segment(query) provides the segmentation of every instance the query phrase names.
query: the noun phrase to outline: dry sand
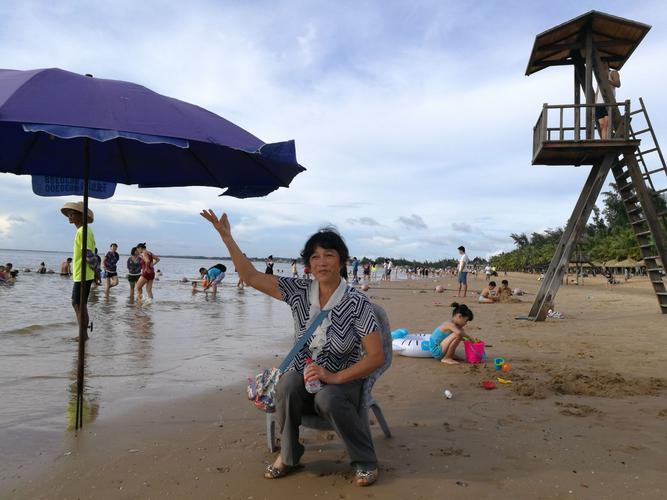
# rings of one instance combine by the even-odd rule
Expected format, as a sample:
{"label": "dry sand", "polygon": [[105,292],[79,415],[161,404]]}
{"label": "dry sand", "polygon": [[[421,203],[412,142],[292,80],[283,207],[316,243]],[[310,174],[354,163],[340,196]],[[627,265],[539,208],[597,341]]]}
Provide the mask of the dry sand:
{"label": "dry sand", "polygon": [[[344,450],[335,434],[306,430],[303,435],[307,448],[303,470],[279,481],[262,479],[263,465],[273,460],[265,445],[264,416],[245,399],[242,384],[193,398],[142,407],[121,418],[89,424],[79,436],[68,435],[63,451],[55,458],[47,458],[37,475],[16,471],[14,484],[1,494],[7,498],[225,498],[237,499],[364,498],[666,498],[667,483],[667,315],[661,315],[647,280],[635,279],[608,291],[601,276],[580,286],[562,286],[555,306],[566,318],[538,323],[515,321],[514,316],[528,312],[533,295],[523,296],[524,303],[479,305],[474,296],[466,300],[476,315],[468,331],[489,343],[488,357],[503,356],[511,365],[511,373],[502,376],[514,382],[488,392],[479,386],[481,380],[498,376],[491,364],[447,366],[434,360],[395,356],[391,369],[380,379],[374,391],[395,436],[386,440],[374,422],[372,426],[382,474],[376,486],[363,489],[354,486]],[[406,327],[412,331],[428,331],[450,315],[451,289],[440,295],[432,291],[437,283],[454,287],[454,278],[391,283],[374,286],[367,294],[387,310],[393,328]],[[538,286],[535,276],[510,274],[510,285],[535,293]],[[471,279],[471,289],[481,290],[484,281]],[[444,388],[453,391],[453,399],[443,397]]]}

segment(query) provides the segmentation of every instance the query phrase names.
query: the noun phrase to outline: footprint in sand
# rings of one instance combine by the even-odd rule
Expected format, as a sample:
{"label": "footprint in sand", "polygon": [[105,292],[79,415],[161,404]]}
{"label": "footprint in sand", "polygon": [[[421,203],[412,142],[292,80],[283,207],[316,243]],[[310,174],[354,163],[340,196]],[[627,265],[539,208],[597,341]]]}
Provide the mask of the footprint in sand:
{"label": "footprint in sand", "polygon": [[450,448],[441,448],[435,451],[429,453],[430,456],[462,456],[464,451],[460,448],[448,447]]}
{"label": "footprint in sand", "polygon": [[567,416],[584,417],[602,413],[597,409],[587,405],[581,404],[556,402],[556,405],[564,408],[560,410],[560,414]]}
{"label": "footprint in sand", "polygon": [[466,418],[465,418],[461,421],[460,428],[463,430],[480,430],[478,421]]}

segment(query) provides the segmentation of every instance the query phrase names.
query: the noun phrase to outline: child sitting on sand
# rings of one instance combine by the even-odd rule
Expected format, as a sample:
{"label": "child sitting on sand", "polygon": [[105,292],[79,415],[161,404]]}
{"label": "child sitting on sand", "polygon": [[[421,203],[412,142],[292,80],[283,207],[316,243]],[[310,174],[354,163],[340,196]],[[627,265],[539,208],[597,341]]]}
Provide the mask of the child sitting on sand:
{"label": "child sitting on sand", "polygon": [[513,294],[512,290],[509,286],[508,280],[503,279],[501,283],[500,287],[498,287],[497,294],[498,299],[500,300],[511,297]]}
{"label": "child sitting on sand", "polygon": [[478,303],[493,303],[499,299],[496,295],[496,285],[495,281],[490,281],[487,287],[483,289],[479,296]]}
{"label": "child sitting on sand", "polygon": [[446,364],[459,364],[454,358],[455,352],[465,333],[464,328],[468,322],[473,320],[473,312],[464,304],[459,304],[455,302],[450,305],[453,309],[451,320],[444,322],[434,330],[430,337],[430,348],[432,356],[437,359]]}

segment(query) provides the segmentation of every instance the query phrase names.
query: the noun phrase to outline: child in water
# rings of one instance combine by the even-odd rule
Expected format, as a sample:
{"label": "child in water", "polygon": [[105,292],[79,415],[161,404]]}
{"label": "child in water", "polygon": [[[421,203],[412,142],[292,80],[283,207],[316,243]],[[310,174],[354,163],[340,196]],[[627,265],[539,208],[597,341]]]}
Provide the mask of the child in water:
{"label": "child in water", "polygon": [[453,308],[451,320],[446,321],[436,328],[430,336],[431,353],[435,359],[441,360],[442,363],[449,364],[459,364],[454,358],[456,349],[465,334],[464,329],[468,322],[473,320],[473,312],[464,304],[459,304],[455,302],[450,305]]}
{"label": "child in water", "polygon": [[[208,269],[201,267],[199,271],[202,282],[203,291],[206,291],[212,287],[213,294],[217,293],[217,288],[225,277],[225,275],[227,268],[222,264],[217,264]],[[193,282],[193,292],[196,292],[196,282]]]}

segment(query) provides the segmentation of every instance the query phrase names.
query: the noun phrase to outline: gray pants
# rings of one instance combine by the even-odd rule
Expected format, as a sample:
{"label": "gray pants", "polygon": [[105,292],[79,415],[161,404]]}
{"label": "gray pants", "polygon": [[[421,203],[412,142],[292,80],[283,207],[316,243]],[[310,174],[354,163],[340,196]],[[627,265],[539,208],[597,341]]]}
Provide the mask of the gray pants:
{"label": "gray pants", "polygon": [[377,468],[377,460],[369,427],[367,421],[362,421],[358,411],[361,395],[362,381],[358,380],[342,384],[324,385],[320,391],[313,395],[306,391],[302,373],[291,370],[285,373],[280,379],[276,388],[276,413],[278,429],[281,433],[281,457],[284,464],[289,465],[298,464],[304,452],[304,448],[299,441],[299,428],[303,414],[316,414],[327,420],[345,444],[352,465],[364,469]]}

